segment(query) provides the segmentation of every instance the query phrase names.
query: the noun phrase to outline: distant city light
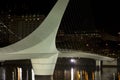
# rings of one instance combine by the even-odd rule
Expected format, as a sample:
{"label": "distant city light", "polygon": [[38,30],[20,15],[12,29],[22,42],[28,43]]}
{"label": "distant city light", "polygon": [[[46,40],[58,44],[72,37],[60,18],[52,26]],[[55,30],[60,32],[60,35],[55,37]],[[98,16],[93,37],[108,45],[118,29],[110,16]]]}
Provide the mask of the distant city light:
{"label": "distant city light", "polygon": [[120,32],[117,33],[120,35]]}
{"label": "distant city light", "polygon": [[70,59],[71,64],[72,63],[76,63],[76,60],[74,59]]}

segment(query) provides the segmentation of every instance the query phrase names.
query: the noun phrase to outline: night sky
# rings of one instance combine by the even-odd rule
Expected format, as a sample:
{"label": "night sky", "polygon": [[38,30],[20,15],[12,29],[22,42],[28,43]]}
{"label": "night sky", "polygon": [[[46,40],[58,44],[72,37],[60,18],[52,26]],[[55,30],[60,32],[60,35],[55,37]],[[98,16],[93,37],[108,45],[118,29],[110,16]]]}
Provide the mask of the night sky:
{"label": "night sky", "polygon": [[1,0],[0,5],[0,10],[1,8],[1,12],[2,10],[7,12],[8,10],[10,14],[15,14],[19,15],[24,14],[35,14],[33,13],[38,14],[45,14],[45,15],[50,11],[54,4],[55,4],[56,0]]}
{"label": "night sky", "polygon": [[[120,24],[120,11],[119,13],[120,7],[119,2],[114,0],[114,1],[97,0],[70,0],[71,7],[69,8],[73,10],[74,11],[68,11],[65,13],[73,16],[71,17],[75,20],[71,21],[73,22],[73,24],[68,23],[71,25],[73,25],[74,23],[74,29],[75,28],[86,29],[91,29],[95,27],[98,29],[103,30],[112,35],[117,35],[118,32],[120,32],[120,28],[119,30]],[[47,15],[50,10],[56,1],[57,0],[1,0],[0,5],[0,13],[5,12],[7,12],[3,14],[15,14],[19,15],[24,14],[34,14],[38,13],[39,14],[43,14]],[[86,24],[88,25],[83,27],[78,27],[78,26]],[[77,8],[75,7],[76,5],[78,6]],[[75,25],[76,24],[78,24],[80,25]]]}
{"label": "night sky", "polygon": [[120,5],[118,1],[116,0],[111,0],[107,1],[103,0],[93,0],[92,4],[93,14],[95,18],[95,22],[96,26],[98,26],[100,29],[101,27],[103,28],[109,33],[113,33],[111,34],[116,35],[119,31],[120,33],[120,14],[119,9],[120,11]]}

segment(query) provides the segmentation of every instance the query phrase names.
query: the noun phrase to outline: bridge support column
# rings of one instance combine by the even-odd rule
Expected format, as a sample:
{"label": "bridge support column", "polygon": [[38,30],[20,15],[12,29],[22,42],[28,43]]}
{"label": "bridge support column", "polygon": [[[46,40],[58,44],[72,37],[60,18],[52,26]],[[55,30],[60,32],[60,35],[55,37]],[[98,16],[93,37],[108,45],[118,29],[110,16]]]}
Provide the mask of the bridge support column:
{"label": "bridge support column", "polygon": [[96,60],[96,69],[97,71],[101,70],[101,60]]}
{"label": "bridge support column", "polygon": [[98,71],[95,71],[95,80],[102,80],[101,77],[101,67],[102,69],[101,64],[101,60],[96,60],[96,70]]}
{"label": "bridge support column", "polygon": [[6,80],[5,77],[6,76],[5,73],[5,68],[4,67],[0,67],[0,80]]}
{"label": "bridge support column", "polygon": [[56,54],[52,55],[50,57],[46,58],[41,58],[37,59],[39,58],[35,59],[31,59],[32,64],[35,76],[35,80],[52,80],[52,76],[54,72],[55,67],[58,55],[59,54]]}

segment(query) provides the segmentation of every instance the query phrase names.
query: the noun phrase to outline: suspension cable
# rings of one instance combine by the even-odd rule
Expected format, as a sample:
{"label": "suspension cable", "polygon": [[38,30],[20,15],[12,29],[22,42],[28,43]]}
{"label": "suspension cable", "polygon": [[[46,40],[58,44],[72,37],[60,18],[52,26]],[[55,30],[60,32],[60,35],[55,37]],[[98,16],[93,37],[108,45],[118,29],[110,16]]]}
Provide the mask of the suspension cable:
{"label": "suspension cable", "polygon": [[6,29],[7,29],[8,32],[13,35],[20,40],[21,39],[23,39],[17,35],[10,29],[0,20],[0,27],[2,27]]}

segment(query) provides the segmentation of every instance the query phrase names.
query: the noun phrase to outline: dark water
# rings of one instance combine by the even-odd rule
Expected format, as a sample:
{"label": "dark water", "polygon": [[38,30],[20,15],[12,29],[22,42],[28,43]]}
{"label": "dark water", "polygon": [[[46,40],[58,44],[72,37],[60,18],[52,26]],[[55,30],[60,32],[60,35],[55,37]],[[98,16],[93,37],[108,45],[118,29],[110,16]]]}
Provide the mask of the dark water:
{"label": "dark water", "polygon": [[110,67],[104,67],[100,70],[91,71],[89,70],[90,71],[86,70],[81,70],[74,68],[69,69],[65,70],[61,71],[63,70],[56,70],[54,74],[54,80],[120,80],[120,76],[117,71],[117,68],[113,67],[112,68]]}
{"label": "dark water", "polygon": [[[70,59],[72,58],[59,58],[57,61],[52,80],[120,80],[120,76],[119,71],[120,73],[120,67],[119,69],[120,65],[119,64],[112,66],[103,66],[103,64],[99,66],[97,65],[96,67],[96,61],[92,59],[80,58]],[[35,80],[34,76],[34,72],[32,68],[31,64],[29,60],[25,60],[23,61],[14,61],[6,62],[0,66],[0,80]],[[75,62],[74,62],[70,60],[75,60]]]}
{"label": "dark water", "polygon": [[[57,69],[54,71],[53,80],[120,80],[120,76],[118,72],[116,67],[104,67],[100,70],[94,70],[96,71],[91,70],[87,71],[89,70],[80,70],[74,67],[73,69],[72,67],[68,69]],[[25,74],[26,72],[26,76],[25,78],[21,76],[23,76],[22,68],[17,68],[17,69],[18,70],[16,74],[13,70],[11,73],[12,75],[11,79],[8,80],[34,80],[35,80],[34,77],[34,73],[32,69],[31,69],[31,73],[32,75],[27,74],[30,73],[30,72],[26,71]],[[0,67],[0,80],[7,80],[9,79],[7,78],[6,77],[6,73],[10,73],[8,72],[6,72],[4,67]],[[15,77],[16,76],[18,77]]]}

